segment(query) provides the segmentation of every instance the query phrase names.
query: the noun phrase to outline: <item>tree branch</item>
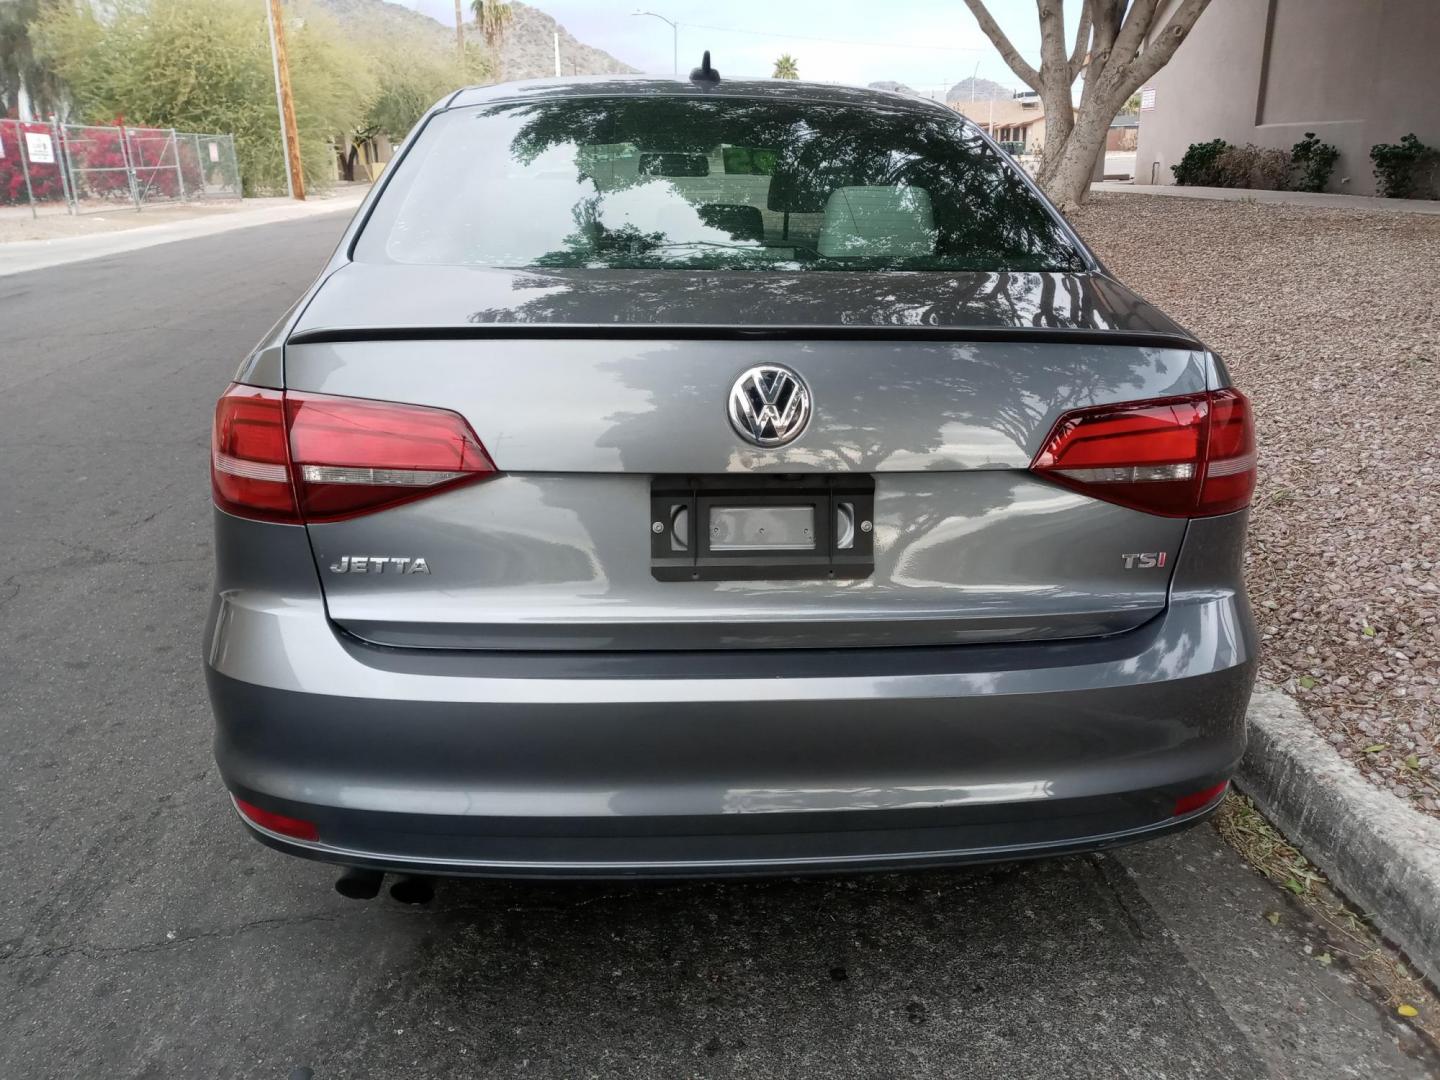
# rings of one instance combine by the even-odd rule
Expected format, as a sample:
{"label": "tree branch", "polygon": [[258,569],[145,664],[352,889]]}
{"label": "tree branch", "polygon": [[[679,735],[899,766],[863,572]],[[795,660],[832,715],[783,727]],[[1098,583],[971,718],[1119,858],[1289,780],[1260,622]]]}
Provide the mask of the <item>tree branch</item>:
{"label": "tree branch", "polygon": [[1039,73],[1025,62],[988,10],[984,0],[964,0],[982,30],[995,46],[1012,71],[1034,90],[1043,92]]}
{"label": "tree branch", "polygon": [[1148,45],[1124,73],[1124,83],[1128,84],[1126,97],[1150,78],[1169,61],[1208,5],[1211,0],[1182,0],[1181,4],[1164,26],[1153,35]]}
{"label": "tree branch", "polygon": [[1064,25],[1063,0],[1036,0],[1041,36],[1041,64],[1039,72],[1042,81],[1051,85],[1049,89],[1054,90],[1054,84],[1057,80],[1063,80],[1068,94],[1069,84],[1069,65],[1064,45],[1065,30]]}
{"label": "tree branch", "polygon": [[1092,0],[1083,0],[1075,42],[1069,61],[1069,68],[1071,85],[1077,79],[1089,53],[1089,43],[1092,14]]}
{"label": "tree branch", "polygon": [[1129,64],[1142,49],[1145,43],[1145,36],[1149,31],[1160,0],[1135,0],[1125,17],[1114,43],[1112,54],[1124,64]]}

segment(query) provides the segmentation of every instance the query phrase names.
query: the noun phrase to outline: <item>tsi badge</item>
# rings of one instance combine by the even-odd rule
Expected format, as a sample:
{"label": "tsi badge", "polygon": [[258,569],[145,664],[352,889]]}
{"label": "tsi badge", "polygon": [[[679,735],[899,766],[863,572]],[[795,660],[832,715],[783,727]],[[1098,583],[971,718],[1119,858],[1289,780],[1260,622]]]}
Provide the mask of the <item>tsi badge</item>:
{"label": "tsi badge", "polygon": [[1167,561],[1167,552],[1160,552],[1121,554],[1125,570],[1138,569],[1160,568],[1165,566]]}
{"label": "tsi badge", "polygon": [[427,560],[423,557],[412,557],[342,556],[339,561],[330,565],[330,571],[339,574],[347,573],[356,574],[379,574],[388,571],[393,574],[431,574]]}

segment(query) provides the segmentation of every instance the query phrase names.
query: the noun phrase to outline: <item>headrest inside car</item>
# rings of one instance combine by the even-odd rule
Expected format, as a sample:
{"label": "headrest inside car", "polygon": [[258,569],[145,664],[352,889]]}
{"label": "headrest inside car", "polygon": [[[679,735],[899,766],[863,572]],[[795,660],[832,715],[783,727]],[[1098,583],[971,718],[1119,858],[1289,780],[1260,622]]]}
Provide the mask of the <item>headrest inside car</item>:
{"label": "headrest inside car", "polygon": [[871,258],[926,256],[934,253],[937,236],[929,193],[923,188],[906,185],[840,187],[826,200],[817,249],[821,256]]}

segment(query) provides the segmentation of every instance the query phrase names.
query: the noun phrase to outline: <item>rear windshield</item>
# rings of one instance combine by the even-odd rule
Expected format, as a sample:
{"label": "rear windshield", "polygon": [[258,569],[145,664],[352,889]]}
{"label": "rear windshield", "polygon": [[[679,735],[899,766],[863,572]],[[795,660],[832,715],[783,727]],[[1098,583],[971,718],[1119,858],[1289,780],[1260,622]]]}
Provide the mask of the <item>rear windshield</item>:
{"label": "rear windshield", "polygon": [[360,261],[515,268],[682,268],[771,271],[836,270],[1078,270],[1085,265],[1065,233],[1008,162],[956,119],[915,111],[798,101],[636,96],[501,104],[441,113],[431,120],[389,184],[354,250]]}

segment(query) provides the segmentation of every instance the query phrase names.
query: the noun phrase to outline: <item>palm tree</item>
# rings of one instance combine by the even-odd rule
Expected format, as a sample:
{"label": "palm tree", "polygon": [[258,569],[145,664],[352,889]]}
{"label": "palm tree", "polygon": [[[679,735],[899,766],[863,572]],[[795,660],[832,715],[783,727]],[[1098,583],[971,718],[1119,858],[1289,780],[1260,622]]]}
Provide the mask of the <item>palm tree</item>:
{"label": "palm tree", "polygon": [[507,29],[513,21],[514,13],[510,3],[493,0],[471,0],[471,7],[475,20],[487,45],[495,54],[495,76],[497,81],[503,81],[503,62],[501,56],[501,50]]}
{"label": "palm tree", "polygon": [[795,80],[799,78],[797,61],[794,57],[787,53],[781,55],[775,62],[771,78]]}

